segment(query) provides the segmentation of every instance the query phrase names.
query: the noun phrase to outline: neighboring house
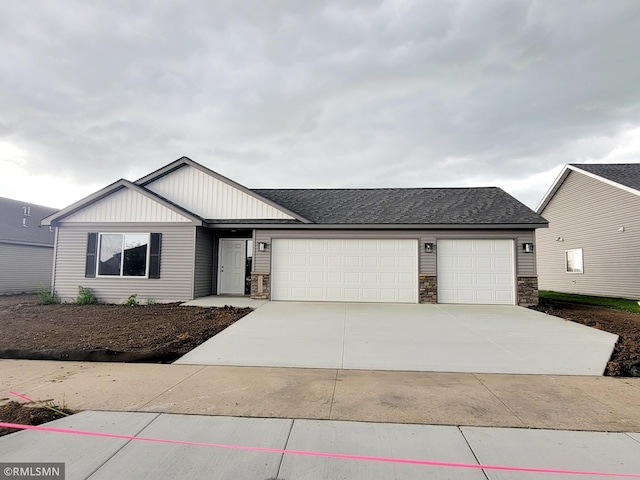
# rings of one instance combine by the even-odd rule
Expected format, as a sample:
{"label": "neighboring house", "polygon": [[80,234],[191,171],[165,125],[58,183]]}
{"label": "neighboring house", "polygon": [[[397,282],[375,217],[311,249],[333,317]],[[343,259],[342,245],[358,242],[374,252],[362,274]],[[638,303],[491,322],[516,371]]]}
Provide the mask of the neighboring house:
{"label": "neighboring house", "polygon": [[531,251],[536,228],[548,226],[544,219],[499,188],[285,189],[248,189],[184,157],[134,182],[121,180],[43,220],[43,225],[58,227],[53,289],[64,299],[75,299],[79,285],[91,288],[100,299],[119,303],[135,292],[140,300],[179,301],[210,295],[251,295],[254,299],[361,302],[536,304],[537,286],[535,254]]}
{"label": "neighboring house", "polygon": [[640,164],[567,164],[537,208],[537,212],[549,221],[549,228],[537,233],[537,249],[539,284],[541,289],[570,293],[640,299]]}
{"label": "neighboring house", "polygon": [[52,228],[39,226],[41,219],[57,211],[57,209],[50,208],[5,198],[0,198],[0,295],[23,293],[33,293],[43,289],[47,289],[51,286],[54,243],[54,232]]}

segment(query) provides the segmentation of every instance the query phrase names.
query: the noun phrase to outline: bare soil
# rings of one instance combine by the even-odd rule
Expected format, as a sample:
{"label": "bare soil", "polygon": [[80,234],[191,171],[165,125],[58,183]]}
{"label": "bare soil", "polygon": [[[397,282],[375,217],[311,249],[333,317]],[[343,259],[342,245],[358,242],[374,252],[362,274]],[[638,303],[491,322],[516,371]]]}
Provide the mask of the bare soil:
{"label": "bare soil", "polygon": [[604,307],[585,305],[554,300],[542,299],[539,305],[531,308],[552,315],[618,335],[619,339],[605,371],[605,375],[614,376],[640,376],[640,313],[633,313]]}
{"label": "bare soil", "polygon": [[226,306],[221,308],[184,307],[176,303],[132,306],[120,305],[78,305],[74,304],[38,305],[36,296],[21,296],[0,297],[0,358],[20,358],[76,360],[169,362],[186,353],[232,324],[250,312],[251,308],[239,308]]}
{"label": "bare soil", "polygon": [[[55,410],[44,406],[21,403],[15,401],[11,401],[0,406],[0,422],[27,425],[38,425],[62,418],[74,412],[66,408],[55,406]],[[6,428],[0,427],[0,437],[20,430],[17,429]]]}

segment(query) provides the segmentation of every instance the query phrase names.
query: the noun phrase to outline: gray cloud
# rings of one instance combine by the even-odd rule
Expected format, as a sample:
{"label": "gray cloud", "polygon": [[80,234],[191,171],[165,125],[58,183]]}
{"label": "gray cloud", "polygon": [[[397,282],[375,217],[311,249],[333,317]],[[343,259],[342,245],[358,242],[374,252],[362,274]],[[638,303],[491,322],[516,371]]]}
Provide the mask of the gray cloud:
{"label": "gray cloud", "polygon": [[0,20],[0,139],[26,151],[25,166],[29,171],[67,176],[76,183],[110,183],[120,177],[136,178],[184,154],[246,185],[255,187],[416,186],[481,184],[502,186],[533,207],[549,185],[512,186],[524,178],[549,171],[565,162],[603,159],[617,146],[622,134],[640,126],[640,62],[636,61],[640,37],[640,4],[635,1],[397,1],[385,2],[275,2],[164,2],[160,5],[131,2],[15,2],[5,5]]}

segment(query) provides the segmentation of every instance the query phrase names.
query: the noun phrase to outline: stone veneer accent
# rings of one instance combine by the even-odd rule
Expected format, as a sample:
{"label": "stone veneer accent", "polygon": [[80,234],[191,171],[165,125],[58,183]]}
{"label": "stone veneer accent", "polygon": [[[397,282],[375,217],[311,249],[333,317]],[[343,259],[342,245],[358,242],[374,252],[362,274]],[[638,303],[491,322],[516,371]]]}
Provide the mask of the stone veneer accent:
{"label": "stone veneer accent", "polygon": [[267,273],[263,273],[251,272],[251,291],[250,296],[254,299],[259,299],[270,300],[270,275]]}
{"label": "stone veneer accent", "polygon": [[437,277],[433,275],[419,275],[419,303],[437,304]]}
{"label": "stone veneer accent", "polygon": [[517,276],[517,285],[518,305],[523,306],[530,306],[539,304],[538,287],[538,281],[537,276]]}

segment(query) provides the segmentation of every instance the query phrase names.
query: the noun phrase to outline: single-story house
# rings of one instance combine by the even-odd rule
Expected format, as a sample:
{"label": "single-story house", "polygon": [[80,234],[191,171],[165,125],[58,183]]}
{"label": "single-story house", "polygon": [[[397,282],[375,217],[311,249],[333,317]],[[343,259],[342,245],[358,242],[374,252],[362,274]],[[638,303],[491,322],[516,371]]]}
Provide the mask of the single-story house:
{"label": "single-story house", "polygon": [[640,299],[640,164],[567,164],[537,207],[537,212],[551,222],[548,229],[537,233],[537,250],[539,283],[541,289],[568,293]]}
{"label": "single-story house", "polygon": [[24,293],[34,293],[40,290],[49,288],[52,278],[52,273],[54,242],[54,229],[47,227],[40,227],[40,219],[55,213],[57,209],[42,206],[6,198],[0,198],[0,295]]}
{"label": "single-story house", "polygon": [[74,299],[79,286],[89,287],[103,301],[120,302],[136,293],[139,299],[162,301],[181,301],[209,295],[247,295],[261,299],[299,301],[515,304],[525,305],[537,303],[537,283],[534,247],[535,229],[548,226],[546,220],[499,188],[275,189],[249,189],[184,157],[133,182],[122,179],[43,220],[43,225],[57,227],[53,289],[62,299]]}

